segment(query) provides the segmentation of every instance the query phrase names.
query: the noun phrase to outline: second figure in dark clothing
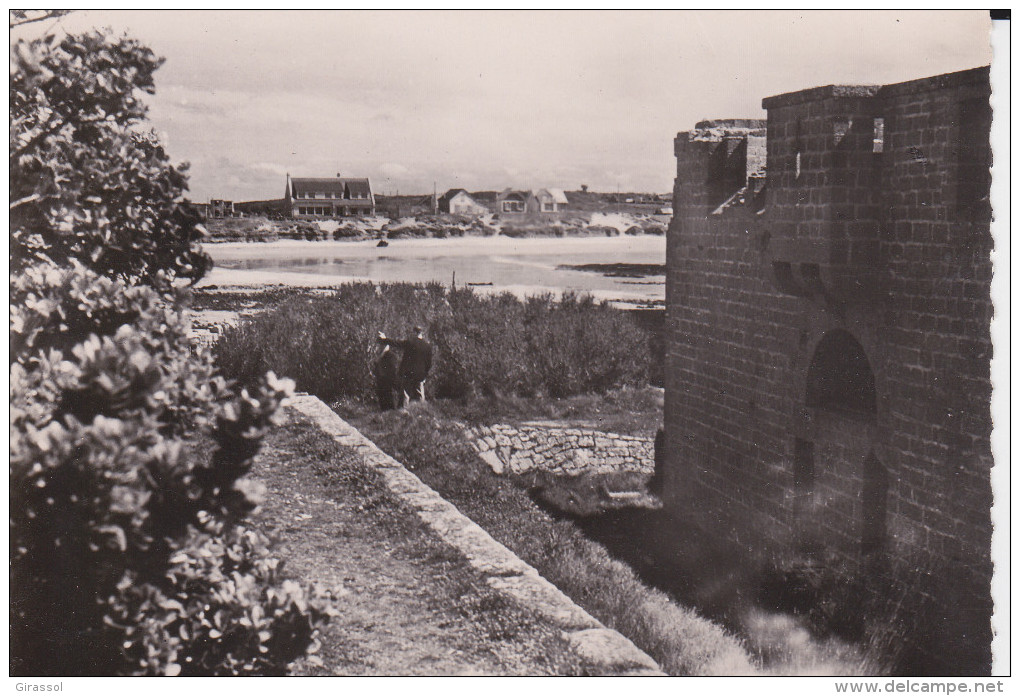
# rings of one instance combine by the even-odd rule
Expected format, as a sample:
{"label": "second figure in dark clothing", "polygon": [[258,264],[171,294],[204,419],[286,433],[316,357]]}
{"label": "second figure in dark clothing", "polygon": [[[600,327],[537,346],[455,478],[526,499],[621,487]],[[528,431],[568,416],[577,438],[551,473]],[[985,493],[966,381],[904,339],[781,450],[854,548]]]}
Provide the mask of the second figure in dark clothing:
{"label": "second figure in dark clothing", "polygon": [[400,404],[400,388],[397,357],[382,337],[379,341],[381,352],[373,365],[373,371],[380,410],[392,410]]}
{"label": "second figure in dark clothing", "polygon": [[398,370],[400,397],[401,405],[405,404],[410,400],[425,400],[425,380],[432,366],[432,346],[424,339],[424,330],[420,327],[414,327],[415,337],[404,340],[397,340],[389,339],[383,334],[379,333],[379,339],[387,345],[396,346],[401,349],[402,354]]}

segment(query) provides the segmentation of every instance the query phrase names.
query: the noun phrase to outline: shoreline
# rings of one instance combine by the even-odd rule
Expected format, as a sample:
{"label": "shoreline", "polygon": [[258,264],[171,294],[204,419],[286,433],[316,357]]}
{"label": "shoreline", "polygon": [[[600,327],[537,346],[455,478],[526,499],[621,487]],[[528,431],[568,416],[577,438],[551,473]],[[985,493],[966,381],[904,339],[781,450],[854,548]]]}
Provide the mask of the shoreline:
{"label": "shoreline", "polygon": [[600,246],[619,246],[630,242],[640,245],[649,244],[650,240],[660,240],[665,246],[665,236],[649,234],[635,235],[616,235],[610,236],[594,234],[569,236],[541,235],[516,237],[504,235],[471,235],[440,237],[412,237],[387,239],[388,247],[377,247],[378,238],[354,238],[335,240],[279,239],[272,241],[222,241],[204,240],[201,246],[215,258],[213,251],[234,251],[258,249],[344,249],[355,248],[379,250],[379,253],[391,253],[402,248],[415,247],[419,248],[442,247],[451,244],[473,246],[491,245],[498,246],[543,246],[580,244]]}
{"label": "shoreline", "polygon": [[[251,289],[255,291],[281,287],[304,289],[335,289],[347,284],[366,283],[382,285],[401,281],[380,281],[359,277],[343,277],[324,274],[215,268],[193,287],[210,292],[233,292]],[[614,306],[624,309],[664,309],[664,300],[650,300],[643,294],[636,292],[630,293],[624,290],[591,290],[584,293],[599,301],[607,301]],[[479,294],[494,295],[509,293],[521,299],[548,294],[558,297],[568,290],[531,285],[482,285],[465,283],[457,286],[466,287]]]}
{"label": "shoreline", "polygon": [[[500,236],[481,236],[449,238],[413,238],[394,240],[386,247],[377,247],[374,240],[346,241],[279,240],[272,242],[224,242],[204,247],[214,261],[215,267],[196,287],[218,286],[255,288],[273,286],[308,288],[320,287],[333,288],[355,282],[431,282],[392,273],[385,280],[367,270],[377,262],[407,264],[430,263],[451,264],[478,269],[457,283],[457,287],[469,287],[481,294],[510,293],[520,298],[548,294],[559,297],[566,291],[578,292],[577,283],[546,284],[547,278],[534,272],[537,257],[549,257],[548,273],[556,273],[563,262],[594,261],[617,265],[612,259],[633,259],[641,266],[664,263],[666,239],[659,235],[634,235],[630,236],[555,237],[551,236],[523,238]],[[662,292],[656,292],[649,286],[662,286],[660,281],[641,282],[623,280],[612,288],[601,282],[581,291],[599,301],[607,300],[627,308],[662,307],[664,303]],[[522,267],[523,276],[488,274],[482,269],[486,263],[499,259]],[[306,265],[302,271],[286,265],[286,261],[298,257],[314,259],[322,266]],[[433,279],[449,288],[451,276]],[[348,271],[342,274],[322,271],[328,268]],[[260,264],[266,268],[242,267]]]}

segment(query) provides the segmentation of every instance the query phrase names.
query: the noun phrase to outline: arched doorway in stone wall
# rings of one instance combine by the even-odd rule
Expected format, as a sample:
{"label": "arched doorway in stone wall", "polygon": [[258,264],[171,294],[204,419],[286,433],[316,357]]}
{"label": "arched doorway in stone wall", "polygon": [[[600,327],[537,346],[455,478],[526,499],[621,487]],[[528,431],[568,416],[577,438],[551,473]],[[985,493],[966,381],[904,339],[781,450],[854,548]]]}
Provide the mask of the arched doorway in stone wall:
{"label": "arched doorway in stone wall", "polygon": [[794,449],[794,513],[804,542],[837,549],[847,553],[872,553],[884,547],[888,474],[875,452],[877,403],[875,377],[865,350],[853,334],[843,329],[835,329],[825,333],[817,343],[807,370],[805,389],[805,405],[811,414],[812,425],[810,437],[797,437]]}
{"label": "arched doorway in stone wall", "polygon": [[806,406],[831,410],[875,415],[876,410],[875,379],[870,364],[862,346],[850,332],[842,329],[836,329],[825,334],[817,345],[808,370],[806,393]]}

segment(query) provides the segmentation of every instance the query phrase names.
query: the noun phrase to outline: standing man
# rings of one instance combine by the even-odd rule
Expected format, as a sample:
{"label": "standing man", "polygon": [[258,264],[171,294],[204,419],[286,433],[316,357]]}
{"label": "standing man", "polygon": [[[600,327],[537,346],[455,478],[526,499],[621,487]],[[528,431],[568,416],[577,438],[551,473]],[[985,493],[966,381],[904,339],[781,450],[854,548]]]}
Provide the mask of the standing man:
{"label": "standing man", "polygon": [[398,404],[398,391],[400,387],[398,376],[398,364],[397,357],[391,349],[384,336],[380,333],[377,340],[381,348],[380,353],[373,365],[373,371],[380,410],[384,411],[396,408]]}
{"label": "standing man", "polygon": [[425,390],[424,383],[432,365],[432,346],[424,339],[424,330],[418,326],[414,326],[415,337],[405,340],[394,340],[386,338],[384,334],[380,333],[379,338],[388,345],[394,345],[400,348],[402,352],[399,368],[399,377],[402,400],[401,405],[406,404],[410,400],[425,400]]}

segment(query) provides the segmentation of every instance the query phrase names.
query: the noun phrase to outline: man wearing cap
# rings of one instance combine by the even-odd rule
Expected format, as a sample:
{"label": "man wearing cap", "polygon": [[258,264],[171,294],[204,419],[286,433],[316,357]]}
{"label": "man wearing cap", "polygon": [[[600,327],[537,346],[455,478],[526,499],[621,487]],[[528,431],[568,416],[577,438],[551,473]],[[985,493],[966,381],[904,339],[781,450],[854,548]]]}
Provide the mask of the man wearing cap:
{"label": "man wearing cap", "polygon": [[400,385],[401,399],[401,406],[405,405],[409,400],[425,400],[425,392],[424,383],[432,364],[432,346],[424,339],[424,330],[418,326],[414,326],[415,337],[405,340],[395,340],[387,338],[382,332],[378,334],[379,340],[388,345],[394,345],[401,349],[402,353],[398,372]]}

